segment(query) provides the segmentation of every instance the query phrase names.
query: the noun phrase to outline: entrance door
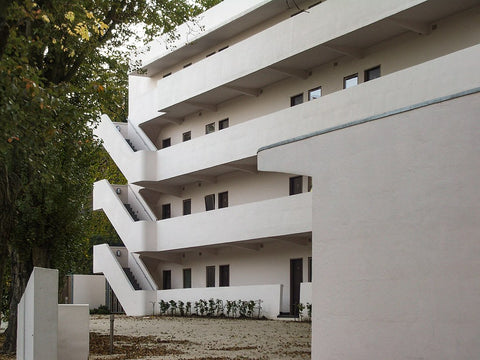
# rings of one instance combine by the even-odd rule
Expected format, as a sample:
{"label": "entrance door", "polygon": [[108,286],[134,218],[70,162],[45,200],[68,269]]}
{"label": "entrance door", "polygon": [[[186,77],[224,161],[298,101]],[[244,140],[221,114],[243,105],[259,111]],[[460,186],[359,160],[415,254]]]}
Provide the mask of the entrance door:
{"label": "entrance door", "polygon": [[297,259],[291,259],[290,262],[290,314],[294,315],[298,315],[298,308],[297,306],[300,302],[300,285],[303,280],[303,258]]}
{"label": "entrance door", "polygon": [[163,290],[166,290],[171,289],[171,270],[164,270],[163,273]]}

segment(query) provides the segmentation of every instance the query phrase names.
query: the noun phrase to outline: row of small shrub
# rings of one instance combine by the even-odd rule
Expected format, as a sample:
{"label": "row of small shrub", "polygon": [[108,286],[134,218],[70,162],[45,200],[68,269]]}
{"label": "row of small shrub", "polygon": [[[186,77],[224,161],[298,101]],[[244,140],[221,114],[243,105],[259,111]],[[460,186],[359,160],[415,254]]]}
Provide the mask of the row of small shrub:
{"label": "row of small shrub", "polygon": [[160,309],[160,315],[184,316],[195,315],[199,316],[220,317],[224,316],[233,318],[240,317],[246,318],[255,316],[260,318],[261,312],[261,306],[262,300],[251,300],[247,301],[241,300],[224,301],[219,299],[212,299],[207,300],[201,299],[193,303],[191,302],[176,301],[172,300],[168,301],[161,300],[159,303]]}
{"label": "row of small shrub", "polygon": [[[311,321],[312,317],[312,304],[310,303],[302,304],[304,303],[300,303],[296,305],[299,313],[299,320],[302,321],[302,320]],[[306,317],[304,313],[305,309],[307,313],[305,314],[307,315]]]}

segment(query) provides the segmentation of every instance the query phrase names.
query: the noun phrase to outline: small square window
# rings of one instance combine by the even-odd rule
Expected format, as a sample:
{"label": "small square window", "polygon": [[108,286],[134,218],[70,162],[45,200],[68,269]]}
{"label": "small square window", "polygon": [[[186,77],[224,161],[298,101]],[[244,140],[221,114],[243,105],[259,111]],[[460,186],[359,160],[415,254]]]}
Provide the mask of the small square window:
{"label": "small square window", "polygon": [[187,215],[191,214],[191,199],[185,199],[187,200],[183,200],[183,215]]}
{"label": "small square window", "polygon": [[293,195],[302,193],[303,191],[303,177],[301,176],[297,176],[295,177],[291,177],[289,180],[289,195]]}
{"label": "small square window", "polygon": [[223,192],[218,194],[218,208],[223,208],[228,207],[228,192]]}
{"label": "small square window", "polygon": [[163,139],[162,142],[162,148],[166,148],[171,146],[171,138],[166,138],[168,139]]}
{"label": "small square window", "polygon": [[205,205],[206,211],[214,210],[215,208],[215,194],[211,194],[206,196],[205,197]]}
{"label": "small square window", "polygon": [[207,134],[211,133],[215,131],[215,123],[210,123],[205,126],[205,133]]}
{"label": "small square window", "polygon": [[224,119],[220,121],[219,122],[219,130],[221,130],[229,127],[229,119],[227,118],[225,119]]}
{"label": "small square window", "polygon": [[321,96],[321,87],[317,87],[317,88],[312,89],[308,91],[308,99],[309,101],[320,98]]}
{"label": "small square window", "polygon": [[303,103],[303,93],[302,93],[291,97],[290,106],[295,106],[300,104]]}
{"label": "small square window", "polygon": [[162,207],[162,219],[167,219],[171,217],[171,204],[163,204]]}
{"label": "small square window", "polygon": [[184,142],[190,140],[191,140],[191,131],[189,131],[184,133],[183,134],[183,140]]}
{"label": "small square window", "polygon": [[358,73],[354,74],[344,77],[343,88],[345,89],[358,85]]}
{"label": "small square window", "polygon": [[364,75],[364,81],[366,82],[380,77],[381,76],[380,65],[369,69],[365,70]]}

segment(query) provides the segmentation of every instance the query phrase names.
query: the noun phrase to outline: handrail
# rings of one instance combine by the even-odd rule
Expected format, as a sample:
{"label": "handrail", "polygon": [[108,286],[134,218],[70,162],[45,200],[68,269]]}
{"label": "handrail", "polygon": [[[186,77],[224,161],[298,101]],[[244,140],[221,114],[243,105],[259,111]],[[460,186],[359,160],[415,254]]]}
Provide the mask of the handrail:
{"label": "handrail", "polygon": [[156,218],[152,218],[151,209],[150,210],[150,211],[146,208],[143,201],[141,200],[130,184],[128,184],[128,188],[134,196],[137,201],[140,205],[151,221],[155,221],[157,220]]}
{"label": "handrail", "polygon": [[129,253],[129,254],[133,259],[140,270],[140,271],[147,281],[150,286],[151,289],[153,290],[157,290],[156,286],[152,285],[152,284],[150,280],[146,275],[143,268],[142,267],[139,263],[136,258],[133,254],[134,253]]}
{"label": "handrail", "polygon": [[[146,150],[152,151],[156,151],[159,150],[155,147],[154,149],[151,149],[151,148],[147,142],[146,142],[144,138],[138,131],[136,127],[137,126],[130,125],[130,128],[133,128],[134,131],[138,137],[143,143],[146,147]],[[127,124],[131,122],[127,119],[128,123]],[[153,143],[151,144],[155,146]]]}

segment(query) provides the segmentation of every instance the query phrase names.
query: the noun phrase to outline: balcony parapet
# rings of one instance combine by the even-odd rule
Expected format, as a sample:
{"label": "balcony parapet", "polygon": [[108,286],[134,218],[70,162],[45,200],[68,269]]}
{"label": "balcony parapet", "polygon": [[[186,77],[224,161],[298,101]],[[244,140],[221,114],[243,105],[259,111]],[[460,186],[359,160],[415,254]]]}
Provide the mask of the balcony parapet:
{"label": "balcony parapet", "polygon": [[[203,246],[224,244],[255,239],[288,235],[309,232],[312,228],[311,214],[312,198],[312,193],[303,193],[296,195],[250,203],[184,216],[163,220],[157,222],[157,242],[154,249],[144,249],[154,251],[164,251]],[[195,229],[195,235],[192,237],[192,229]]]}

